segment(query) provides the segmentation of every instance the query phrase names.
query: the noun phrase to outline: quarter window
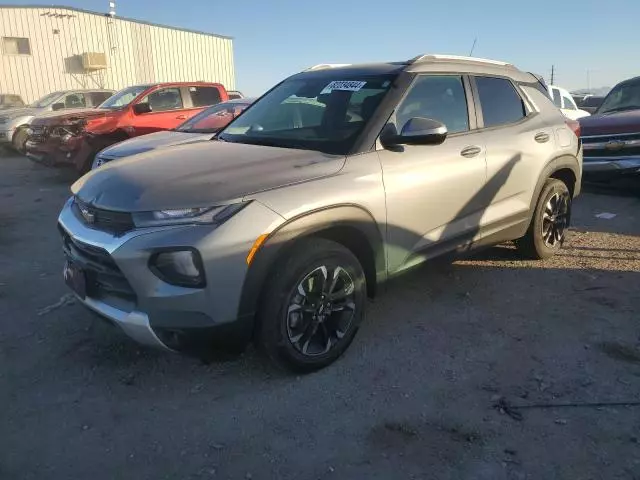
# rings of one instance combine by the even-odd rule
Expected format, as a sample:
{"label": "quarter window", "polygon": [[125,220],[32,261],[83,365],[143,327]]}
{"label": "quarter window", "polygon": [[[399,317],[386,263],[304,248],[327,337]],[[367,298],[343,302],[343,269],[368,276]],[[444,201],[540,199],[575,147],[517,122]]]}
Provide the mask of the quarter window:
{"label": "quarter window", "polygon": [[570,98],[564,95],[563,94],[564,109],[572,110],[576,110],[576,107],[573,102]]}
{"label": "quarter window", "polygon": [[189,90],[193,107],[198,107],[215,105],[221,102],[221,98],[220,93],[218,89],[214,87],[208,87],[194,86],[189,88]]}
{"label": "quarter window", "polygon": [[490,77],[475,77],[484,123],[484,127],[489,127],[516,122],[525,117],[526,113],[522,99],[511,82],[507,79]]}
{"label": "quarter window", "polygon": [[458,76],[423,75],[418,77],[408,93],[396,110],[396,128],[400,131],[409,119],[416,117],[428,118],[439,121],[445,124],[449,133],[469,131],[469,123],[467,102],[462,77]]}
{"label": "quarter window", "polygon": [[3,49],[5,54],[12,55],[31,55],[30,43],[28,38],[12,37],[3,37]]}
{"label": "quarter window", "polygon": [[183,105],[182,97],[179,88],[164,88],[151,93],[144,98],[140,103],[148,103],[152,110],[152,112],[158,112],[182,109]]}

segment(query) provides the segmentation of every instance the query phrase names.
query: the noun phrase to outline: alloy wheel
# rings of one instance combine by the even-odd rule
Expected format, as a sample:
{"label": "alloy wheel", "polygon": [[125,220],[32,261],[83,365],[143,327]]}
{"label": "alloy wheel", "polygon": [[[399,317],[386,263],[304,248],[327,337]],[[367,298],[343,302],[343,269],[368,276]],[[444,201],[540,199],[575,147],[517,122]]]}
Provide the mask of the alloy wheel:
{"label": "alloy wheel", "polygon": [[550,197],[545,206],[542,216],[542,237],[546,246],[550,248],[554,248],[563,242],[569,219],[570,203],[570,197],[568,192],[556,192]]}
{"label": "alloy wheel", "polygon": [[306,356],[314,356],[326,354],[339,343],[353,325],[356,314],[355,292],[356,290],[354,280],[347,270],[340,266],[329,267],[325,265],[321,265],[310,272],[301,280],[291,295],[286,314],[286,322],[288,338],[294,348],[300,353]]}

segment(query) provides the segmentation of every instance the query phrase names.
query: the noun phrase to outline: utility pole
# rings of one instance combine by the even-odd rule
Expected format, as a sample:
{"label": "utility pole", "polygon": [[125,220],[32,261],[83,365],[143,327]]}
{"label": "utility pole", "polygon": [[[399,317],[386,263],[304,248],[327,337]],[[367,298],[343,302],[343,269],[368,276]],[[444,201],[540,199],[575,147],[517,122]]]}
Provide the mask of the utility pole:
{"label": "utility pole", "polygon": [[590,75],[590,71],[591,70],[587,69],[587,88],[588,93],[591,93],[591,88]]}
{"label": "utility pole", "polygon": [[551,70],[551,75],[550,84],[553,85],[554,85],[555,75],[555,67],[553,64]]}

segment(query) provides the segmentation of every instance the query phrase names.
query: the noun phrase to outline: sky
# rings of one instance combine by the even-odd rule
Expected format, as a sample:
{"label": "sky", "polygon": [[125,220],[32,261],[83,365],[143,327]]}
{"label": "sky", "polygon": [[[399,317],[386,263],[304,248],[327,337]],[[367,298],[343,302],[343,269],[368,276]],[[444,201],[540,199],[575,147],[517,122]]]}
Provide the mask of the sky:
{"label": "sky", "polygon": [[[468,55],[476,38],[474,56],[508,61],[521,69],[541,74],[549,81],[551,66],[555,65],[555,84],[572,90],[590,87],[612,86],[624,79],[640,74],[640,29],[636,20],[640,17],[640,0],[612,0],[596,2],[588,0],[541,0],[522,2],[503,0],[459,0],[455,2],[428,0],[345,0],[329,2],[302,0],[240,0],[223,2],[215,0],[189,0],[185,2],[164,0],[116,0],[116,12],[119,16],[224,35],[233,37],[237,89],[248,95],[258,95],[282,79],[312,65],[322,63],[351,63],[407,59],[425,53]],[[101,12],[108,11],[109,0],[60,0],[54,3]],[[13,5],[52,4],[32,0],[14,0],[0,3]]]}

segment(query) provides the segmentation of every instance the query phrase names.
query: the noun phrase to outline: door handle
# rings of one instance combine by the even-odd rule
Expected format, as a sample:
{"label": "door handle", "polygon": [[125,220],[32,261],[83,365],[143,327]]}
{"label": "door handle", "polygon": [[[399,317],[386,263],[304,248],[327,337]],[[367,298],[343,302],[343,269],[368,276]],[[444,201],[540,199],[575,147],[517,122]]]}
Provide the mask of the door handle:
{"label": "door handle", "polygon": [[187,116],[185,115],[180,115],[175,118],[181,120],[187,119]]}
{"label": "door handle", "polygon": [[482,149],[480,147],[476,146],[470,146],[466,147],[460,152],[461,156],[469,158],[474,157],[481,153]]}
{"label": "door handle", "polygon": [[544,143],[548,142],[550,138],[549,134],[542,132],[540,132],[536,134],[534,138],[536,142],[540,143]]}

